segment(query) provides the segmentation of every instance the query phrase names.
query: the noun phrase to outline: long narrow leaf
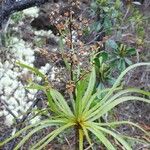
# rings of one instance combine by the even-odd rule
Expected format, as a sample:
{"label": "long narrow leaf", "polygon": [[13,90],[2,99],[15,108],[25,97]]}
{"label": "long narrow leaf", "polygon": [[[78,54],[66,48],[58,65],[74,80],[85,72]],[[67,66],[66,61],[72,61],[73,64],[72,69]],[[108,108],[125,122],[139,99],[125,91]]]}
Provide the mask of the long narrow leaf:
{"label": "long narrow leaf", "polygon": [[136,101],[140,101],[150,103],[150,100],[146,99],[147,98],[143,98],[136,96],[124,96],[126,97],[122,97],[115,100],[109,104],[108,105],[104,105],[106,106],[101,108],[103,109],[98,109],[90,115],[89,114],[88,119],[90,119],[90,121],[93,121],[99,118],[112,109],[119,104],[124,102],[127,101],[134,101],[132,100]]}
{"label": "long narrow leaf", "polygon": [[30,66],[20,62],[17,62],[15,63],[23,68],[26,68],[33,72],[34,73],[38,76],[44,79],[45,79],[45,75],[37,69],[38,68],[32,67]]}
{"label": "long narrow leaf", "polygon": [[24,132],[25,132],[30,129],[36,126],[34,125],[31,125],[27,126],[14,134],[14,135],[9,138],[8,138],[2,142],[0,142],[0,147],[7,143],[13,139],[19,136]]}
{"label": "long narrow leaf", "polygon": [[103,103],[105,103],[105,100],[106,102],[108,98],[113,94],[114,90],[120,83],[123,77],[131,70],[137,67],[142,66],[150,66],[150,63],[139,63],[132,65],[125,69],[120,75],[117,79],[110,91],[107,93],[103,99]]}
{"label": "long narrow leaf", "polygon": [[97,126],[98,129],[112,136],[122,144],[125,149],[126,147],[126,150],[132,150],[132,149],[128,143],[119,135],[113,132],[112,131],[105,128],[99,126],[98,128]]}
{"label": "long narrow leaf", "polygon": [[83,131],[86,138],[89,144],[91,149],[94,150],[92,144],[91,140],[89,136],[88,131],[86,128],[87,127],[82,126]]}
{"label": "long narrow leaf", "polygon": [[61,94],[57,91],[53,89],[52,90],[51,88],[50,93],[53,99],[60,109],[69,116],[73,116],[72,117],[74,116],[71,110],[70,109],[70,108],[67,103],[66,101]]}
{"label": "long narrow leaf", "polygon": [[100,103],[98,104],[91,109],[88,114],[90,114],[95,111],[99,109],[99,110],[103,108],[103,107],[107,107],[109,103],[110,103],[117,98],[124,95],[125,94],[132,94],[130,93],[134,94],[133,93],[146,95],[149,96],[150,96],[150,92],[147,92],[139,89],[133,88],[129,88],[131,89],[121,90],[121,91],[117,93],[105,102],[105,103],[104,105],[102,101],[98,102]]}
{"label": "long narrow leaf", "polygon": [[62,114],[55,103],[53,101],[52,97],[50,93],[50,89],[46,89],[48,90],[45,90],[45,93],[47,97],[49,107],[51,111],[57,114],[61,115]]}
{"label": "long narrow leaf", "polygon": [[[105,89],[99,92],[100,93],[97,92],[91,96],[92,97],[88,100],[84,111],[83,114],[87,112],[89,109],[94,100],[98,97],[97,96],[101,94],[109,91],[111,89],[107,88],[109,89]],[[98,101],[99,101],[99,100],[98,99]]]}
{"label": "long narrow leaf", "polygon": [[48,120],[41,121],[41,122],[30,125],[27,126],[22,129],[14,134],[14,135],[7,139],[2,142],[0,142],[0,146],[1,146],[7,143],[13,139],[19,136],[23,133],[32,128],[37,127],[40,125],[46,124],[50,122],[57,123],[59,122],[61,124],[65,123],[67,121],[62,119],[60,120],[52,120],[46,119]]}
{"label": "long narrow leaf", "polygon": [[143,139],[140,139],[129,136],[124,135],[120,134],[121,137],[128,140],[134,141],[138,143],[147,144],[149,145],[149,143]]}
{"label": "long narrow leaf", "polygon": [[41,125],[37,127],[31,131],[25,136],[23,138],[17,145],[14,149],[14,150],[18,150],[21,146],[23,146],[24,143],[35,133],[41,130],[41,129],[55,125],[58,125],[55,123],[49,123],[47,124]]}
{"label": "long narrow leaf", "polygon": [[76,118],[79,114],[80,111],[81,113],[82,107],[81,109],[82,105],[81,100],[84,95],[85,92],[87,88],[89,79],[90,77],[88,73],[85,78],[82,80],[81,80],[77,83],[75,93],[76,93],[75,106],[75,112]]}
{"label": "long narrow leaf", "polygon": [[[95,111],[103,106],[102,104],[103,104],[102,100],[103,101],[103,99],[101,100],[97,100],[100,101],[94,106],[90,109],[88,110],[87,108],[85,112],[84,110],[83,116],[86,117],[88,116]],[[123,87],[119,87],[115,89],[113,90],[116,91],[117,91],[121,89]],[[89,101],[90,103],[92,100],[94,99],[92,99],[94,95],[93,95]],[[87,104],[88,108],[89,106],[88,105],[90,104]],[[110,88],[108,91],[108,93],[110,89],[111,90]],[[102,92],[103,92],[103,91],[102,90]]]}
{"label": "long narrow leaf", "polygon": [[95,123],[96,125],[103,126],[111,126],[109,127],[113,126],[124,125],[125,124],[133,126],[139,129],[145,133],[146,134],[150,136],[150,134],[147,133],[143,128],[136,124],[132,122],[128,121],[115,121],[117,122],[103,123]]}
{"label": "long narrow leaf", "polygon": [[113,96],[106,102],[105,101],[105,106],[107,102],[107,104],[110,102],[116,99],[117,98],[121,97],[119,96],[124,96],[124,94],[142,94],[146,96],[150,96],[150,92],[146,92],[146,91],[134,88],[128,88],[130,89],[122,90],[121,91],[117,93]]}
{"label": "long narrow leaf", "polygon": [[92,125],[91,127],[87,127],[87,129],[93,133],[105,146],[108,150],[116,150],[116,149],[109,141],[105,136],[99,129],[94,126],[94,128]]}
{"label": "long narrow leaf", "polygon": [[[69,123],[53,131],[46,137],[47,139],[40,147],[36,147],[36,146],[35,144],[34,148],[35,146],[37,150],[41,150],[42,149],[56,137],[58,136],[56,135],[58,135],[65,130],[65,129],[70,128],[70,127],[76,125],[73,123]],[[36,150],[33,148],[31,148],[31,150]]]}
{"label": "long narrow leaf", "polygon": [[[95,69],[93,66],[92,70],[89,82],[87,89],[81,101],[81,107],[82,107],[80,111],[82,111],[86,108],[86,105],[91,96],[94,89],[95,84],[96,80],[96,76]],[[82,112],[78,112],[80,113]]]}

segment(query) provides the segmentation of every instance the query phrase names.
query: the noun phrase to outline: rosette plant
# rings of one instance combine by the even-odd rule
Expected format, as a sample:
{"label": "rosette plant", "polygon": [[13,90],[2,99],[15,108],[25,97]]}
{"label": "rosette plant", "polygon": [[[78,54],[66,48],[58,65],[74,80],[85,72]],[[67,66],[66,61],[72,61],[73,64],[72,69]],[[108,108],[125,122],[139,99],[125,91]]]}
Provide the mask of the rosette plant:
{"label": "rosette plant", "polygon": [[115,80],[112,76],[112,69],[111,65],[109,61],[108,53],[103,51],[102,51],[97,54],[95,54],[93,61],[93,62],[95,66],[97,81],[96,81],[98,85],[98,87],[100,90],[104,89],[106,84],[111,85],[113,85]]}
{"label": "rosette plant", "polygon": [[132,64],[131,57],[136,55],[136,49],[134,48],[127,47],[126,45],[122,44],[118,44],[115,49],[113,49],[112,57],[113,59],[111,60],[111,64],[112,62],[116,67],[117,65],[117,67],[120,72],[124,70],[125,70],[126,67],[131,65]]}
{"label": "rosette plant", "polygon": [[[100,119],[104,115],[110,111],[115,107],[121,103],[128,101],[139,101],[143,102],[150,103],[149,96],[150,98],[150,93],[139,89],[133,88],[127,89],[123,89],[119,86],[122,79],[128,71],[136,67],[141,66],[150,65],[150,63],[140,63],[132,65],[122,72],[112,87],[100,91],[101,93],[105,93],[102,99],[98,99],[99,93],[95,91],[96,78],[95,67],[92,68],[90,73],[88,85],[86,87],[86,80],[81,80],[78,84],[75,89],[76,99],[72,99],[70,104],[67,102],[61,93],[54,89],[49,85],[47,80],[43,74],[36,69],[20,63],[21,66],[29,69],[39,76],[45,79],[46,83],[42,86],[35,83],[31,83],[28,87],[34,89],[43,90],[47,96],[48,107],[51,111],[51,117],[45,120],[41,120],[40,122],[33,124],[27,126],[22,129],[9,138],[4,141],[0,143],[0,147],[13,139],[22,135],[22,140],[18,142],[14,150],[20,149],[27,140],[35,133],[45,128],[50,127],[57,127],[53,131],[49,133],[35,144],[29,147],[30,150],[41,150],[49,143],[60,134],[66,130],[72,128],[74,128],[77,133],[76,135],[78,139],[78,148],[76,149],[83,150],[84,148],[84,142],[86,139],[92,150],[93,143],[92,139],[93,135],[109,150],[117,150],[115,144],[111,143],[110,136],[116,141],[121,144],[124,149],[128,150],[132,150],[131,146],[127,143],[126,138],[130,138],[132,137],[124,136],[120,133],[116,132],[115,126],[128,124],[127,125],[133,126],[137,128],[142,131],[149,136],[149,134],[138,125],[129,121],[104,122],[101,122]],[[136,96],[140,94],[144,96]],[[133,96],[135,92],[135,96]],[[146,95],[147,98],[144,97]]]}

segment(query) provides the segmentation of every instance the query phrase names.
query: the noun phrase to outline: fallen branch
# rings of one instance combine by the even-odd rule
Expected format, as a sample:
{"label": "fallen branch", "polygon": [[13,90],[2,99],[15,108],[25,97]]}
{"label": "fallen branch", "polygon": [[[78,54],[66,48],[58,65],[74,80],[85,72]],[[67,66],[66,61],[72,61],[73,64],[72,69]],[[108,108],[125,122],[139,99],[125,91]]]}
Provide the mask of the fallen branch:
{"label": "fallen branch", "polygon": [[3,25],[7,20],[12,13],[19,11],[35,6],[40,6],[40,5],[45,3],[51,0],[2,0],[0,7],[0,29],[2,29]]}

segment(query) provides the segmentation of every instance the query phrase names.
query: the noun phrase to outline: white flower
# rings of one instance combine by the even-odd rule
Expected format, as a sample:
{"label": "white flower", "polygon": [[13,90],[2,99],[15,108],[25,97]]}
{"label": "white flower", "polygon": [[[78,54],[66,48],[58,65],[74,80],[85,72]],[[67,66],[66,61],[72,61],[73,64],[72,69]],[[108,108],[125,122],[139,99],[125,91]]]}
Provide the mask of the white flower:
{"label": "white flower", "polygon": [[3,111],[0,111],[0,116],[1,118],[4,114]]}
{"label": "white flower", "polygon": [[16,117],[20,115],[18,113],[14,108],[13,110],[13,106],[9,107],[11,108],[11,110]]}
{"label": "white flower", "polygon": [[[25,24],[23,23],[25,22],[21,21],[19,22],[19,26],[21,26]],[[18,31],[17,28],[16,31]],[[23,17],[24,17],[24,16],[23,15]]]}
{"label": "white flower", "polygon": [[24,89],[20,89],[20,88],[16,90],[14,94],[14,98],[19,99],[17,100],[21,100],[22,103],[25,96],[25,90]]}
{"label": "white flower", "polygon": [[[12,60],[9,64],[9,68],[11,69],[15,66],[14,65]],[[10,58],[9,57],[9,59],[10,59]]]}
{"label": "white flower", "polygon": [[8,78],[10,77],[5,75],[1,80],[1,84],[5,87],[11,86],[12,82],[13,83],[12,79]]}
{"label": "white flower", "polygon": [[[8,107],[11,111],[15,109],[15,107],[10,104],[9,103]],[[17,113],[17,115],[18,115],[18,114]]]}
{"label": "white flower", "polygon": [[9,114],[8,111],[4,110],[3,111],[3,115],[6,116]]}
{"label": "white flower", "polygon": [[7,96],[10,96],[12,94],[13,90],[11,87],[6,87],[5,86],[4,91]]}
{"label": "white flower", "polygon": [[[34,56],[29,56],[31,57],[26,57],[25,60],[29,63],[31,64],[32,63],[34,62],[35,58]],[[30,66],[31,66],[32,65],[30,65]]]}
{"label": "white flower", "polygon": [[31,56],[34,55],[34,52],[31,48],[27,47],[28,48],[24,49],[23,53],[27,56]]}
{"label": "white flower", "polygon": [[14,80],[11,86],[12,89],[16,89],[18,87],[19,83],[18,84],[17,80]]}
{"label": "white flower", "polygon": [[47,70],[50,69],[51,66],[48,62],[45,66],[45,67]]}
{"label": "white flower", "polygon": [[51,49],[54,51],[52,52],[55,52],[59,50],[56,48]]}
{"label": "white flower", "polygon": [[52,35],[52,31],[50,29],[49,31],[39,30],[40,31],[36,31],[33,33],[37,36],[41,36],[50,37],[48,36]]}
{"label": "white flower", "polygon": [[55,73],[55,68],[52,68],[51,75],[50,74],[50,79],[53,80],[55,79],[55,75],[56,71]]}
{"label": "white flower", "polygon": [[12,72],[12,74],[10,76],[11,78],[16,79],[18,76],[18,72]]}
{"label": "white flower", "polygon": [[20,70],[20,68],[18,67],[14,67],[13,70],[15,72],[19,72]]}
{"label": "white flower", "polygon": [[21,109],[19,110],[23,111],[25,106],[26,106],[26,99],[21,99],[20,102],[20,107]]}
{"label": "white flower", "polygon": [[51,80],[54,80],[55,78],[55,74],[53,72],[50,77]]}
{"label": "white flower", "polygon": [[37,90],[35,89],[31,89],[29,90],[30,94],[34,95],[35,93],[36,95]]}
{"label": "white flower", "polygon": [[141,5],[141,3],[139,2],[131,2],[136,5]]}
{"label": "white flower", "polygon": [[15,98],[14,97],[10,97],[10,99],[8,101],[9,105],[10,104],[15,108],[19,107],[18,106],[18,104]]}
{"label": "white flower", "polygon": [[48,62],[46,65],[41,67],[40,71],[45,74],[46,74],[49,69],[50,69],[51,66]]}
{"label": "white flower", "polygon": [[7,126],[11,126],[12,125],[14,121],[13,122],[14,118],[11,114],[9,114],[5,117],[6,119],[5,118],[5,123]]}
{"label": "white flower", "polygon": [[20,94],[17,89],[16,92],[14,94],[14,98],[16,99],[20,99]]}
{"label": "white flower", "polygon": [[41,31],[34,31],[34,34],[37,35],[41,35]]}
{"label": "white flower", "polygon": [[34,103],[30,101],[30,102],[27,103],[27,106],[28,108],[32,106],[31,105]]}
{"label": "white flower", "polygon": [[15,98],[14,97],[10,97],[9,101],[8,99],[8,104],[9,102],[12,106],[17,107],[18,107],[18,104]]}
{"label": "white flower", "polygon": [[[13,30],[18,31],[19,28],[17,27],[13,27]],[[20,23],[19,24],[20,26]]]}
{"label": "white flower", "polygon": [[7,100],[7,97],[3,95],[1,97],[2,100]]}
{"label": "white flower", "polygon": [[[26,69],[21,69],[21,67],[16,66],[15,63],[16,60],[21,61],[21,62],[31,66],[33,66],[33,63],[35,59],[34,54],[34,49],[31,48],[32,45],[30,45],[24,41],[19,39],[15,37],[13,37],[11,42],[11,46],[13,46],[7,51],[6,60],[2,65],[0,57],[0,94],[2,94],[2,96],[0,98],[2,101],[6,101],[8,104],[8,108],[11,109],[14,114],[18,117],[20,117],[22,113],[25,113],[32,104],[32,101],[30,102],[28,102],[28,97],[29,96],[32,100],[37,91],[38,90],[30,90],[30,92],[29,94],[27,97],[25,89],[22,83],[18,80],[19,78],[18,77],[25,72],[27,73],[30,70]],[[0,110],[0,116],[4,115],[5,117],[6,115],[5,122],[8,126],[11,126],[13,123],[14,118],[13,117],[6,109],[4,106],[4,108],[1,112]],[[48,65],[46,65],[44,69],[47,70],[50,66]],[[52,32],[48,32],[49,35]],[[38,119],[36,117],[36,119],[34,121]],[[14,94],[12,93],[15,92]]]}
{"label": "white flower", "polygon": [[3,76],[3,72],[1,72],[2,69],[0,69],[0,78]]}
{"label": "white flower", "polygon": [[39,83],[42,79],[41,77],[37,76],[36,79]]}
{"label": "white flower", "polygon": [[15,72],[9,69],[6,73],[8,76],[14,79],[16,79],[17,75],[18,76],[17,72]]}
{"label": "white flower", "polygon": [[3,64],[4,69],[8,69],[10,65],[11,64],[7,61],[5,61],[4,66]]}
{"label": "white flower", "polygon": [[22,73],[23,74],[27,74],[29,70],[27,68],[23,68]]}
{"label": "white flower", "polygon": [[44,74],[46,74],[47,71],[45,67],[42,66],[42,67],[38,70]]}
{"label": "white flower", "polygon": [[0,68],[4,66],[3,65],[0,61]]}
{"label": "white flower", "polygon": [[52,33],[52,31],[50,29],[47,33],[47,35],[51,35]]}
{"label": "white flower", "polygon": [[39,10],[40,9],[36,7],[33,7],[23,10],[23,13],[27,16],[34,17],[32,18],[37,17],[38,17]]}
{"label": "white flower", "polygon": [[17,109],[14,109],[18,112],[20,112],[21,110],[21,113],[24,109],[25,108],[21,105],[15,108]]}
{"label": "white flower", "polygon": [[11,39],[12,43],[16,43],[20,41],[19,40],[17,37],[14,37]]}
{"label": "white flower", "polygon": [[4,94],[3,93],[1,85],[0,88],[0,95]]}
{"label": "white flower", "polygon": [[34,95],[30,93],[28,93],[28,98],[32,100],[34,97]]}
{"label": "white flower", "polygon": [[11,134],[13,136],[16,132],[16,128],[13,128],[13,130]]}
{"label": "white flower", "polygon": [[31,124],[34,124],[40,121],[40,116],[37,116],[32,119],[30,121]]}

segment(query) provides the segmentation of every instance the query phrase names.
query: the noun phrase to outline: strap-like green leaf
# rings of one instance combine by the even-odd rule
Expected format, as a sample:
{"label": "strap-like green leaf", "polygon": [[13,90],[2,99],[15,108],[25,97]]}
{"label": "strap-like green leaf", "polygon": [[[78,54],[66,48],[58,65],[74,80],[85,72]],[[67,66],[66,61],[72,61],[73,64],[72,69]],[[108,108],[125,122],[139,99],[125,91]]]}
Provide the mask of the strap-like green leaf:
{"label": "strap-like green leaf", "polygon": [[83,131],[86,138],[89,144],[91,149],[94,150],[92,144],[91,140],[89,136],[88,131],[86,128],[87,127],[82,126]]}
{"label": "strap-like green leaf", "polygon": [[75,107],[75,112],[76,114],[74,115],[78,116],[79,112],[79,109],[82,109],[80,108],[81,106],[81,100],[86,90],[88,83],[89,79],[89,75],[90,74],[86,75],[85,79],[79,81],[76,86],[76,92]]}
{"label": "strap-like green leaf", "polygon": [[144,140],[145,139],[140,139],[129,136],[127,136],[120,134],[121,137],[128,140],[133,141],[137,142],[136,143],[149,144],[149,142]]}
{"label": "strap-like green leaf", "polygon": [[132,148],[130,146],[120,135],[113,132],[112,131],[105,128],[99,126],[98,128],[97,126],[98,129],[112,136],[122,144],[125,149],[126,147],[126,150],[132,150]]}
{"label": "strap-like green leaf", "polygon": [[109,141],[101,131],[95,126],[90,126],[92,127],[87,127],[87,129],[93,133],[105,146],[108,150],[117,150]]}
{"label": "strap-like green leaf", "polygon": [[[83,115],[84,117],[85,118],[86,118],[91,114],[100,108],[101,108],[104,103],[103,99],[104,100],[103,98],[102,100],[98,100],[100,101],[88,111],[84,111]],[[117,87],[119,88],[116,88],[112,91],[114,92],[119,90],[123,88],[121,87]],[[109,94],[109,92],[111,89],[111,87],[106,94],[106,96],[108,92]],[[103,91],[103,90],[101,91],[102,93]],[[105,88],[104,90],[105,91]],[[107,90],[107,89],[106,88],[106,90]]]}
{"label": "strap-like green leaf", "polygon": [[31,136],[35,133],[39,131],[44,128],[49,127],[53,125],[59,125],[56,123],[50,123],[42,125],[41,125],[37,127],[31,131],[25,136],[23,138],[17,145],[14,149],[14,150],[18,150]]}
{"label": "strap-like green leaf", "polygon": [[55,103],[63,112],[69,116],[73,117],[74,116],[71,110],[63,96],[56,90],[52,89],[51,88],[50,93]]}
{"label": "strap-like green leaf", "polygon": [[139,89],[133,88],[129,88],[131,89],[121,90],[121,91],[117,93],[105,102],[105,103],[104,105],[103,100],[98,103],[100,104],[98,104],[91,109],[88,114],[92,114],[92,112],[96,111],[97,109],[97,111],[103,108],[108,106],[109,102],[110,103],[117,98],[119,98],[119,97],[124,95],[125,94],[129,94],[134,93],[141,94],[145,95],[150,96],[150,92],[147,92]]}
{"label": "strap-like green leaf", "polygon": [[26,68],[33,72],[34,73],[38,76],[44,79],[45,79],[45,75],[37,69],[38,68],[32,67],[30,66],[20,62],[17,62],[15,63],[23,68]]}
{"label": "strap-like green leaf", "polygon": [[[142,94],[146,96],[150,96],[150,92],[149,92],[142,90],[134,88],[128,88],[130,89],[121,90],[121,91],[117,93],[113,96],[107,101],[107,104],[116,99],[117,98],[121,97],[119,96],[124,96],[124,94],[136,94],[134,93],[138,94]],[[105,104],[106,106],[106,103]]]}
{"label": "strap-like green leaf", "polygon": [[126,96],[119,98],[110,103],[111,104],[105,105],[106,106],[101,108],[103,109],[98,109],[90,115],[89,114],[88,120],[89,118],[92,122],[93,121],[99,118],[112,109],[119,104],[124,102],[127,101],[135,101],[133,100],[137,101],[140,101],[150,103],[150,100],[146,99],[147,98],[143,98],[136,96]]}
{"label": "strap-like green leaf", "polygon": [[28,89],[33,89],[45,91],[45,87],[41,85],[37,84],[33,82],[30,82],[28,86],[25,87]]}
{"label": "strap-like green leaf", "polygon": [[[62,126],[57,129],[53,131],[45,137],[38,143],[31,148],[31,150],[36,150],[34,149],[39,150],[43,149],[49,142],[51,142],[54,138],[58,137],[56,136],[58,135],[65,130],[65,129],[70,128],[70,127],[76,125],[73,123],[67,123],[66,125]],[[40,142],[40,146],[39,144]]]}
{"label": "strap-like green leaf", "polygon": [[107,93],[103,99],[103,103],[106,103],[104,102],[108,100],[108,99],[113,93],[116,88],[121,82],[122,78],[131,70],[137,67],[142,66],[150,66],[150,63],[139,63],[132,65],[125,69],[120,75],[117,79],[110,91]]}
{"label": "strap-like green leaf", "polygon": [[1,146],[7,143],[13,139],[20,136],[21,134],[32,128],[35,128],[41,125],[43,125],[49,123],[50,122],[59,124],[57,123],[62,124],[64,124],[66,122],[66,118],[64,121],[64,119],[58,120],[54,120],[46,119],[48,120],[41,121],[38,123],[37,123],[30,125],[27,126],[14,134],[14,135],[2,142],[0,142],[0,146]]}
{"label": "strap-like green leaf", "polygon": [[[85,112],[83,114],[84,118],[86,118],[91,114],[103,106],[103,98],[102,100],[98,100],[100,101],[94,106],[87,111],[83,111]],[[114,91],[120,90],[122,87],[117,87],[119,88],[114,89]],[[110,88],[109,90],[107,89],[104,89],[104,91],[106,90],[107,91],[108,90],[108,93],[110,89],[111,90]],[[90,97],[92,98],[88,101],[90,102],[91,101],[93,97]],[[103,91],[103,90],[101,91],[102,93]],[[98,92],[97,96],[99,94]],[[106,92],[106,94],[107,94],[107,93]],[[93,94],[93,96],[94,96],[94,95]],[[88,107],[88,104],[87,105]],[[87,109],[86,108],[86,110],[87,110]]]}
{"label": "strap-like green leaf", "polygon": [[150,136],[150,134],[149,134],[142,128],[138,125],[132,122],[128,121],[115,121],[117,122],[105,123],[93,123],[100,126],[111,126],[109,127],[114,126],[116,126],[126,124],[133,126],[139,129],[149,136]]}
{"label": "strap-like green leaf", "polygon": [[27,130],[32,128],[36,126],[34,125],[30,125],[28,126],[27,126],[14,134],[14,135],[9,138],[8,138],[2,142],[0,142],[0,147],[7,143],[13,139],[17,137],[23,133],[23,132],[27,131]]}
{"label": "strap-like green leaf", "polygon": [[[110,89],[109,88],[107,89],[102,90],[99,92],[97,92],[91,96],[91,97],[87,103],[87,104],[83,113],[83,114],[87,112],[88,111],[90,107],[93,102],[98,96],[99,95],[103,93],[107,93]],[[100,101],[99,99],[98,101]]]}
{"label": "strap-like green leaf", "polygon": [[48,101],[48,103],[50,110],[58,115],[63,115],[61,114],[65,115],[64,114],[59,108],[58,110],[58,107],[55,102],[54,102],[50,92],[51,89],[49,89],[45,91]]}
{"label": "strap-like green leaf", "polygon": [[81,112],[82,111],[85,109],[88,102],[91,96],[95,86],[96,78],[96,74],[95,69],[93,66],[92,70],[89,82],[87,89],[81,101],[82,103],[82,104],[81,108],[82,106],[81,110],[82,108]]}

